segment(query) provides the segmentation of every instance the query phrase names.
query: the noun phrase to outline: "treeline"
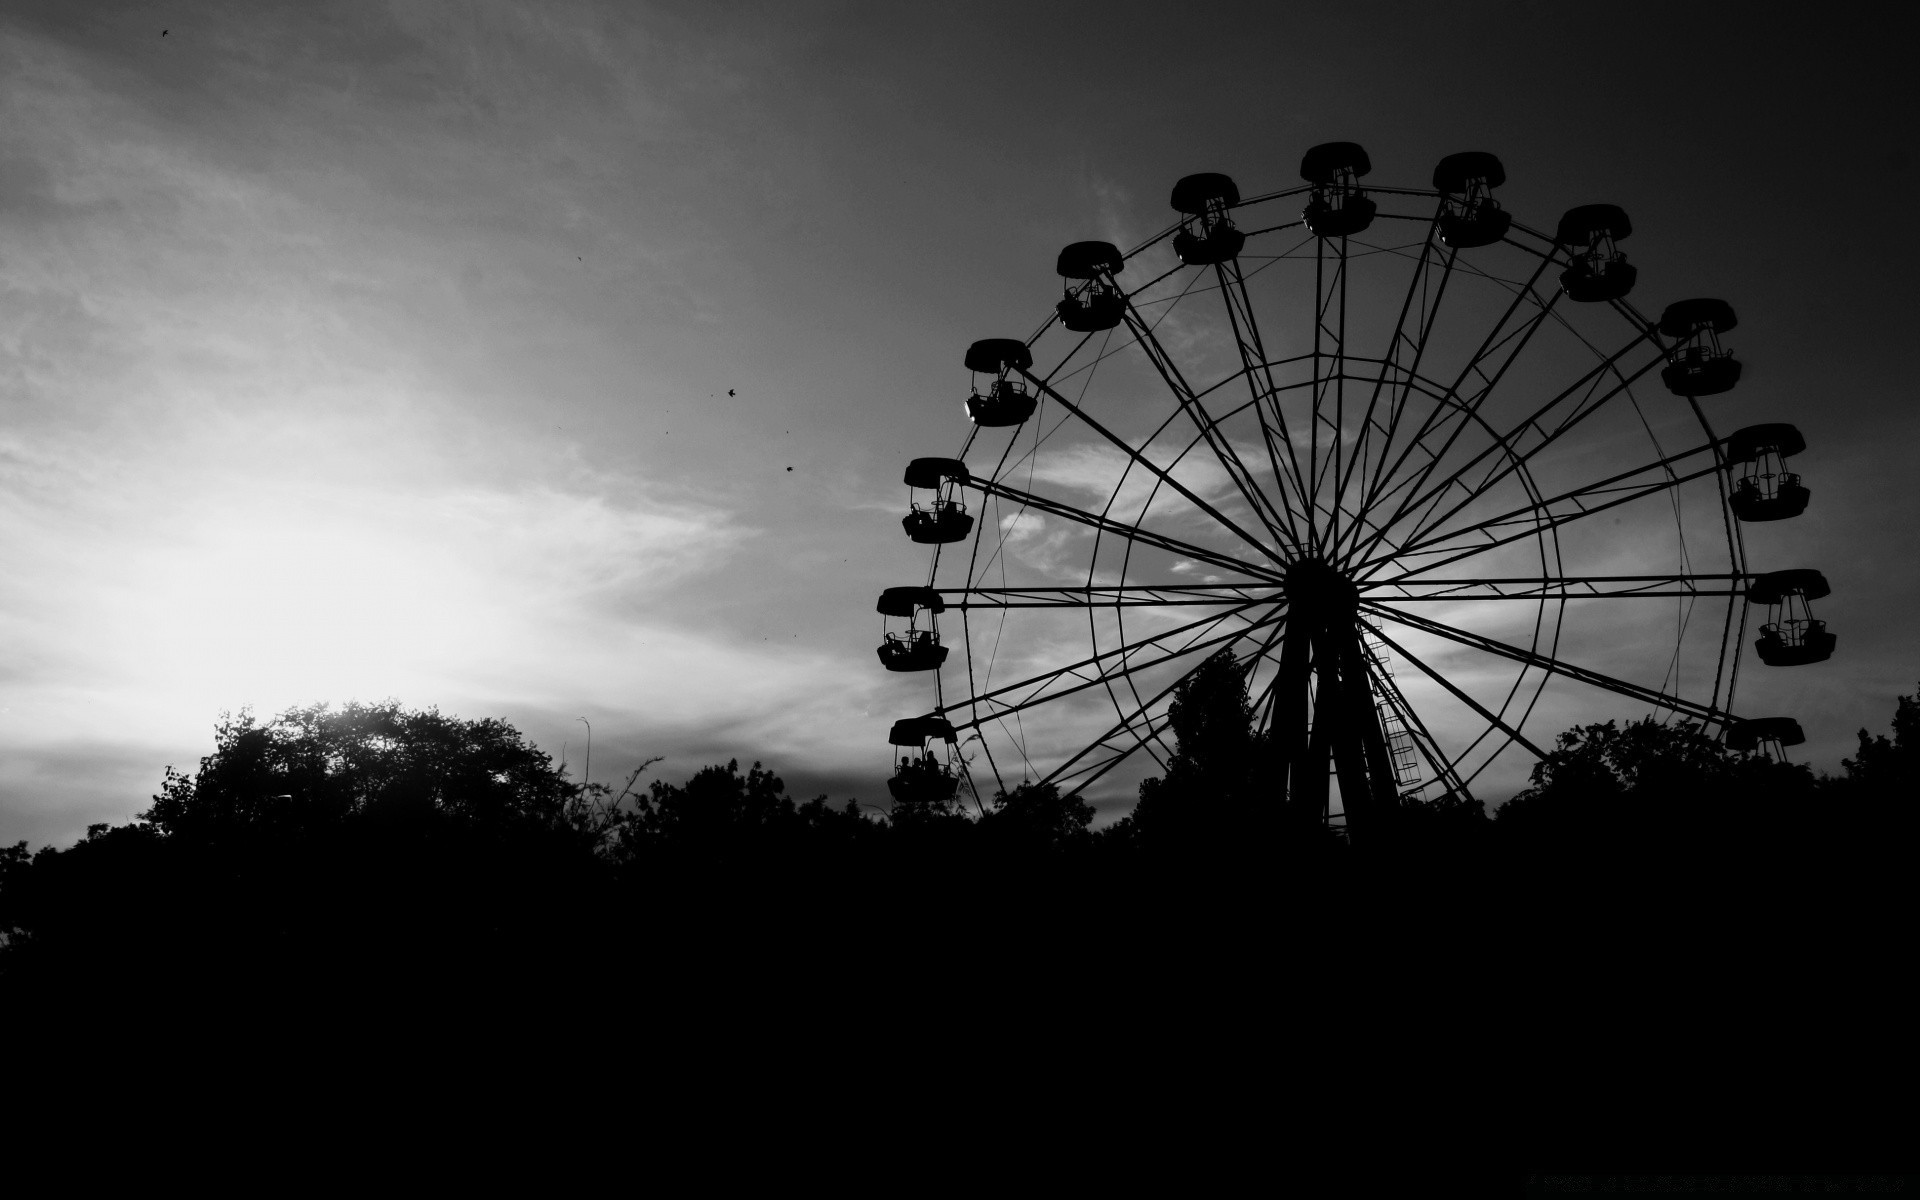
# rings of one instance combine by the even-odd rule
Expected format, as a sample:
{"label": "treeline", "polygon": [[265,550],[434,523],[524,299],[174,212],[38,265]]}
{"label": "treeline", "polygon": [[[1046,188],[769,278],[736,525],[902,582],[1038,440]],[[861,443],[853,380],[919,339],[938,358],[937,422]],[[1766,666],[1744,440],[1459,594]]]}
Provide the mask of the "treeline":
{"label": "treeline", "polygon": [[170,769],[150,808],[128,826],[95,826],[72,848],[0,849],[0,969],[10,986],[47,988],[261,977],[335,979],[358,972],[460,972],[503,979],[733,956],[808,972],[913,946],[994,959],[1187,940],[1204,931],[1230,941],[1283,929],[1434,928],[1459,919],[1538,930],[1573,916],[1665,930],[1660,912],[1721,912],[1721,936],[1762,936],[1762,925],[1844,889],[1865,917],[1904,905],[1894,885],[1911,859],[1920,753],[1920,702],[1900,697],[1889,736],[1866,733],[1839,777],[1727,749],[1684,724],[1598,724],[1566,732],[1527,788],[1491,815],[1464,797],[1404,806],[1390,841],[1357,848],[1313,820],[1291,820],[1272,795],[1269,748],[1254,727],[1238,666],[1220,656],[1180,689],[1170,718],[1179,750],[1127,818],[1096,832],[1090,806],[1047,785],[1025,785],[975,804],[966,796],[872,807],[795,797],[761,764],[709,766],[681,783],[646,778],[647,762],[618,787],[577,784],[510,725],[382,704],[297,709],[263,725],[245,713],[218,726],[214,750],[191,775]]}

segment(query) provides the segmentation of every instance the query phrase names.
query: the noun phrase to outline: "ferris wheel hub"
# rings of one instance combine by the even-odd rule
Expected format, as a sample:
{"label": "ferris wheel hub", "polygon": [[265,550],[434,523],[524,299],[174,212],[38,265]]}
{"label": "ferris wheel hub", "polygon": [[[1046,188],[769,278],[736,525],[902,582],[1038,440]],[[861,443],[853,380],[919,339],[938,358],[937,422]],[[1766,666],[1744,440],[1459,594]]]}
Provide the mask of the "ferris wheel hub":
{"label": "ferris wheel hub", "polygon": [[1315,613],[1327,615],[1357,615],[1358,589],[1348,576],[1319,556],[1309,555],[1294,560],[1287,568],[1284,580],[1284,592],[1290,608],[1298,614]]}

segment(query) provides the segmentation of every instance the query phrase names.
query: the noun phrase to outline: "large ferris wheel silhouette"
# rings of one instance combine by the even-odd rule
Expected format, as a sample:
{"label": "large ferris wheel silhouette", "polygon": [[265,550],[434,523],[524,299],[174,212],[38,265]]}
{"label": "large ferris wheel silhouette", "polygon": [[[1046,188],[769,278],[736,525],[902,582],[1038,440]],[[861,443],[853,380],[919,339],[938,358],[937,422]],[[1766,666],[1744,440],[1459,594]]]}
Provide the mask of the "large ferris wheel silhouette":
{"label": "large ferris wheel silhouette", "polygon": [[1090,240],[1059,252],[1065,295],[1032,337],[978,340],[967,349],[969,431],[958,455],[910,462],[907,537],[931,549],[925,582],[881,594],[883,666],[932,678],[932,709],[895,722],[888,741],[907,753],[889,787],[899,803],[947,803],[961,790],[1038,780],[1081,793],[1166,766],[1170,701],[1211,655],[1233,655],[1272,753],[1276,799],[1364,839],[1406,801],[1467,795],[1504,756],[1544,757],[1542,728],[1599,698],[1698,723],[1738,749],[1778,752],[1804,738],[1791,717],[1738,718],[1733,707],[1750,623],[1762,665],[1795,666],[1829,658],[1836,640],[1809,608],[1829,591],[1817,570],[1748,571],[1744,526],[1799,516],[1811,495],[1786,460],[1806,447],[1793,425],[1757,423],[1717,435],[1704,400],[1733,392],[1743,370],[1721,339],[1737,322],[1725,300],[1679,299],[1652,320],[1631,302],[1639,274],[1619,244],[1633,233],[1625,211],[1602,203],[1571,208],[1550,234],[1517,222],[1493,197],[1506,175],[1494,155],[1472,151],[1443,158],[1426,189],[1362,186],[1371,164],[1360,145],[1329,142],[1304,155],[1299,186],[1246,198],[1225,174],[1188,175],[1171,192],[1177,222],[1128,251]]}

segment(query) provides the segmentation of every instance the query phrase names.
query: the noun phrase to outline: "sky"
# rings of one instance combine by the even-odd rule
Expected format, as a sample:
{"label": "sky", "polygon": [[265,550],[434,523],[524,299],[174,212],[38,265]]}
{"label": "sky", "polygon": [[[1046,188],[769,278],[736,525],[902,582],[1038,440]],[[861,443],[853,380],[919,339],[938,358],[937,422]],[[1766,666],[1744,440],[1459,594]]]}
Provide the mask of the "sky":
{"label": "sky", "polygon": [[[1817,566],[1835,589],[1818,610],[1841,640],[1831,663],[1743,676],[1756,708],[1798,716],[1810,739],[1795,755],[1829,772],[1920,678],[1916,406],[1908,368],[1919,262],[1902,215],[1916,184],[1916,114],[1892,7],[1850,6],[1844,27],[1812,22],[1805,6],[1623,5],[1603,25],[1582,8],[1519,5],[18,3],[0,10],[0,841],[61,842],[144,809],[167,767],[197,763],[222,712],[389,698],[469,718],[503,717],[579,771],[592,722],[594,779],[608,782],[654,754],[668,779],[732,757],[765,759],[798,794],[882,799],[891,720],[927,708],[923,686],[878,669],[876,592],[925,579],[926,559],[900,535],[905,460],[959,451],[968,342],[1030,333],[1059,298],[1054,253],[1079,238],[1144,239],[1168,225],[1171,182],[1194,171],[1228,171],[1248,195],[1295,185],[1300,153],[1324,140],[1363,142],[1377,183],[1421,187],[1442,154],[1489,149],[1506,163],[1505,207],[1538,228],[1572,205],[1603,199],[1631,212],[1644,304],[1704,294],[1734,303],[1746,380],[1721,411],[1800,426],[1811,509],[1747,541],[1754,567]],[[1579,716],[1640,716],[1626,702]]]}

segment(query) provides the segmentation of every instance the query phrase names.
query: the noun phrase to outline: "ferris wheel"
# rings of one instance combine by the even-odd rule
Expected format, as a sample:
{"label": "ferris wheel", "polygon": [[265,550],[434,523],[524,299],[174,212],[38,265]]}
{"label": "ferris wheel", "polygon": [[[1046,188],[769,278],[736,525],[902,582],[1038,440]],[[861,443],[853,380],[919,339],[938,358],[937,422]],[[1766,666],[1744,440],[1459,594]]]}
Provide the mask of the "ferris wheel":
{"label": "ferris wheel", "polygon": [[1214,654],[1232,654],[1275,756],[1275,800],[1366,837],[1399,805],[1515,781],[1577,720],[1646,713],[1695,722],[1736,748],[1775,753],[1804,739],[1791,717],[1740,720],[1732,710],[1749,623],[1762,665],[1797,666],[1829,658],[1836,639],[1809,608],[1829,591],[1817,570],[1748,571],[1744,526],[1799,516],[1811,495],[1786,460],[1806,447],[1793,425],[1757,423],[1717,436],[1708,411],[1740,383],[1741,365],[1720,340],[1737,322],[1726,301],[1683,298],[1650,320],[1629,298],[1640,280],[1619,245],[1633,230],[1621,208],[1597,203],[1568,210],[1550,235],[1515,221],[1493,198],[1505,171],[1491,153],[1447,156],[1426,189],[1363,186],[1369,156],[1355,143],[1327,143],[1305,153],[1298,186],[1245,199],[1225,174],[1191,174],[1173,187],[1174,224],[1126,252],[1100,240],[1069,244],[1055,263],[1065,294],[1032,337],[976,340],[963,357],[974,378],[960,452],[910,462],[905,534],[930,555],[924,582],[882,593],[882,665],[929,678],[932,707],[893,724],[896,802],[946,804],[962,789],[1043,781],[1083,795],[1121,794],[1170,757],[1169,707],[1181,684]]}

